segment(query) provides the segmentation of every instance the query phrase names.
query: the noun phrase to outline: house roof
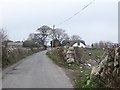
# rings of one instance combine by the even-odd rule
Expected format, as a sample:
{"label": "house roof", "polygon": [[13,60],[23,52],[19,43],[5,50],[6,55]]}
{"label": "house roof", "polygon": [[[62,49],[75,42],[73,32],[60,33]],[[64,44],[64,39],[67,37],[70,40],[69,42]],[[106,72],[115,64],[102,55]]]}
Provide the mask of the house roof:
{"label": "house roof", "polygon": [[68,45],[72,46],[76,43],[81,43],[86,46],[85,41],[83,40],[71,41],[73,40],[65,40],[61,43],[64,45],[70,44]]}
{"label": "house roof", "polygon": [[80,42],[79,46],[77,42],[72,46],[75,47],[86,47],[86,45],[84,45],[84,44]]}

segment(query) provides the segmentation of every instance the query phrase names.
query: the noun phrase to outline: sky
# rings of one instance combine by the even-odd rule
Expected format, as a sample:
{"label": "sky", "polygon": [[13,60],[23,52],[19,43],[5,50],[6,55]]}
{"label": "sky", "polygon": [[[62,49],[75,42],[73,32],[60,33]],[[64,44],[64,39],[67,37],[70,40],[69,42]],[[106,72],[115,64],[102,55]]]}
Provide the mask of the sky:
{"label": "sky", "polygon": [[3,28],[7,33],[10,39],[14,41],[27,39],[28,35],[31,33],[32,33],[36,32],[37,28],[38,28],[44,25],[47,25],[52,28],[53,25],[56,25],[56,28],[61,28],[66,30],[66,34],[67,32],[70,36],[74,34],[75,34],[79,35],[82,39],[86,41],[87,44],[92,44],[90,43],[101,41],[99,40],[106,41],[110,41],[115,43],[118,42],[118,1],[120,0],[96,0],[88,7],[83,11],[68,21],[60,25],[58,24],[62,22],[73,15],[80,10],[90,2],[93,0],[1,0],[0,6],[0,28]]}

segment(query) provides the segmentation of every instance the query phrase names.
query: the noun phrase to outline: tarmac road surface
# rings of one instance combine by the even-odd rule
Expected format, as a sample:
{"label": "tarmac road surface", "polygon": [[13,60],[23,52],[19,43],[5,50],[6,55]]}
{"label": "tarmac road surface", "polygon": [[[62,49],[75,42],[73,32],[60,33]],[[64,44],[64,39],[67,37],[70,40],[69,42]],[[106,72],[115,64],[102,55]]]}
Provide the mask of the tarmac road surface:
{"label": "tarmac road surface", "polygon": [[2,87],[5,88],[73,88],[73,86],[70,81],[68,77],[66,76],[64,71],[45,55],[46,53],[46,51],[41,51],[43,52],[40,52],[28,57],[21,61],[11,67],[8,68],[3,71]]}

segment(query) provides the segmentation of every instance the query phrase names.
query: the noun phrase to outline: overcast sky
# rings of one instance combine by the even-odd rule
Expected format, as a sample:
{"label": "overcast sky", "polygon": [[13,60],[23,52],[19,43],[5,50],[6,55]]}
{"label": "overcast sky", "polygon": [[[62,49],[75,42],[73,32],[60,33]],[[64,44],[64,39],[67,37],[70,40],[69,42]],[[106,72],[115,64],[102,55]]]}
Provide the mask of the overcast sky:
{"label": "overcast sky", "polygon": [[1,7],[0,8],[0,27],[5,29],[7,31],[8,35],[11,40],[24,40],[28,38],[29,33],[34,33],[38,27],[40,27],[43,25],[47,25],[51,27],[53,26],[51,25],[56,25],[56,27],[62,28],[66,30],[66,32],[70,35],[77,34],[81,36],[86,42],[88,44],[92,43],[93,42],[97,42],[101,40],[106,41],[118,42],[118,1],[120,0],[95,0],[90,6],[80,13],[74,17],[70,20],[60,25],[58,25],[58,24],[71,16],[80,10],[86,5],[93,0],[3,0],[0,2],[2,2],[0,6],[3,6]]}

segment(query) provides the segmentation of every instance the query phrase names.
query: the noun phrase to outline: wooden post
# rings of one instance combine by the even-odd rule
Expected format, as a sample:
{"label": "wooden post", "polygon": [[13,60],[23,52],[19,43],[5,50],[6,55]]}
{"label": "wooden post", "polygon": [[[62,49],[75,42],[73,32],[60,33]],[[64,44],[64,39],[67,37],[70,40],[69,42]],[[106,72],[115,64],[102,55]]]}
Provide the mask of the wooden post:
{"label": "wooden post", "polygon": [[[53,25],[53,34],[54,36],[55,31],[54,33],[55,25]],[[52,44],[52,49],[54,45],[53,46],[54,42],[54,38],[53,36]]]}

